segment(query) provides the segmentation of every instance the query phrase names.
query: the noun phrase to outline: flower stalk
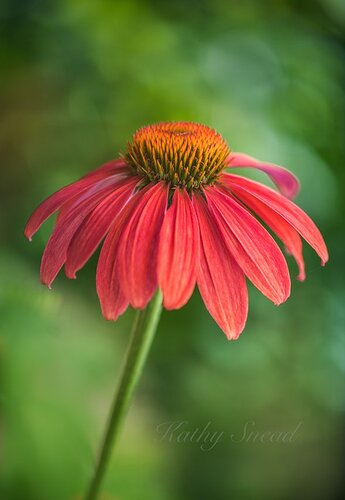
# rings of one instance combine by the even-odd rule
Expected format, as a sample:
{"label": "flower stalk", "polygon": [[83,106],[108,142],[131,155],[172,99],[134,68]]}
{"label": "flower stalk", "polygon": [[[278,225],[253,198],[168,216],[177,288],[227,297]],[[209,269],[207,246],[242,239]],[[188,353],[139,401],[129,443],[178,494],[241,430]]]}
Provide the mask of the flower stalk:
{"label": "flower stalk", "polygon": [[107,425],[95,470],[86,495],[84,500],[96,500],[100,491],[102,481],[106,472],[107,466],[110,459],[113,446],[119,434],[121,425],[130,405],[135,390],[139,380],[151,345],[156,331],[162,310],[162,297],[159,290],[145,309],[138,311],[133,325],[133,329],[118,388],[116,393]]}

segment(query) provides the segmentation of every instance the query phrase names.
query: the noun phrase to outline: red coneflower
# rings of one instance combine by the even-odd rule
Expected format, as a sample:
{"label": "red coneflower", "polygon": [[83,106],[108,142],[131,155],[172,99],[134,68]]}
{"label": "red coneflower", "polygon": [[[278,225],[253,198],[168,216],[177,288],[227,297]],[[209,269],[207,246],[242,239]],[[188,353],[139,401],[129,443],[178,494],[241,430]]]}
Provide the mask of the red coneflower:
{"label": "red coneflower", "polygon": [[[285,259],[277,244],[263,225],[261,220],[275,233],[295,259],[299,269],[298,279],[305,280],[301,235],[320,256],[323,265],[328,259],[326,246],[318,229],[309,217],[289,199],[296,195],[299,185],[294,175],[287,170],[274,164],[263,163],[241,153],[232,153],[220,134],[206,126],[187,122],[157,124],[141,128],[136,132],[123,157],[106,164],[52,195],[39,206],[28,221],[24,234],[30,239],[49,216],[58,211],[56,225],[43,254],[41,266],[41,281],[49,287],[64,264],[67,277],[74,278],[78,270],[83,267],[105,236],[97,267],[97,289],[104,318],[114,320],[125,311],[129,304],[135,308],[144,309],[159,287],[163,296],[163,304],[166,309],[177,309],[187,303],[197,283],[207,309],[229,339],[236,339],[243,330],[247,318],[248,302],[245,276],[266,296],[276,304],[284,302],[290,294],[290,277]],[[266,172],[278,187],[280,193],[255,181],[224,171],[228,167],[253,167]]]}

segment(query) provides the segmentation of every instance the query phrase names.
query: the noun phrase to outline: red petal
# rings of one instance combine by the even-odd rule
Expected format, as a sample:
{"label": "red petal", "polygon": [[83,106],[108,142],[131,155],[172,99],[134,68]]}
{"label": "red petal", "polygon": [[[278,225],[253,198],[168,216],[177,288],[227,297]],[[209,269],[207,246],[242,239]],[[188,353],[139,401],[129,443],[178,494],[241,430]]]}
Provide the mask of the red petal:
{"label": "red petal", "polygon": [[116,160],[105,165],[88,174],[79,180],[62,188],[50,196],[39,205],[30,217],[26,225],[24,232],[25,236],[30,240],[45,220],[49,217],[66,202],[75,196],[82,193],[100,180],[115,174],[122,175],[129,170],[127,166],[125,169],[123,161]]}
{"label": "red petal", "polygon": [[84,175],[81,179],[91,178],[96,179],[100,179],[119,173],[129,173],[129,169],[128,166],[122,158],[118,159],[112,160],[100,166]]}
{"label": "red petal", "polygon": [[152,297],[157,287],[157,263],[159,236],[167,205],[168,191],[168,187],[164,182],[159,182],[144,193],[136,205],[126,226],[121,237],[118,253],[119,274],[122,290],[132,306],[136,308],[144,308]]}
{"label": "red petal", "polygon": [[287,169],[274,164],[260,161],[248,155],[240,153],[231,153],[227,160],[228,167],[245,167],[256,168],[268,174],[281,192],[285,196],[292,199],[298,194],[300,187],[299,181],[295,175]]}
{"label": "red petal", "polygon": [[297,278],[300,281],[304,281],[305,277],[305,269],[302,251],[302,242],[301,238],[297,232],[286,220],[273,210],[258,199],[243,190],[239,194],[241,200],[267,224],[276,234],[284,244],[287,251],[294,257],[299,269],[299,274]]}
{"label": "red petal", "polygon": [[163,303],[166,309],[177,309],[181,307],[188,301],[195,287],[199,257],[199,229],[195,213],[189,195],[185,189],[175,189],[172,203],[165,216],[160,235],[159,251],[158,256],[158,282],[163,294]]}
{"label": "red petal", "polygon": [[80,226],[74,235],[67,251],[67,257],[65,267],[66,275],[71,278],[75,278],[75,273],[84,266],[94,252],[114,221],[116,217],[131,197],[136,186],[140,179],[137,177],[131,177],[125,179],[118,183],[116,190],[112,192],[101,202],[96,207]]}
{"label": "red petal", "polygon": [[243,206],[224,190],[214,187],[205,191],[208,202],[213,211],[223,237],[230,252],[247,276],[259,290],[277,305],[285,301],[290,293],[290,278],[288,268],[284,256],[275,241],[265,229]]}
{"label": "red petal", "polygon": [[200,292],[206,307],[217,323],[229,339],[236,339],[244,329],[248,311],[248,297],[244,274],[228,250],[218,230],[216,220],[203,198],[202,194],[197,193],[192,201],[198,218],[200,230],[200,266],[197,281]]}
{"label": "red petal", "polygon": [[320,232],[314,223],[305,212],[292,202],[273,190],[254,181],[236,175],[224,174],[220,180],[224,184],[241,199],[241,193],[248,193],[261,201],[267,206],[287,221],[309,244],[317,253],[320,257],[323,265],[327,262],[328,258],[327,248]]}
{"label": "red petal", "polygon": [[[108,178],[98,183],[87,191],[87,193],[82,193],[79,199],[59,221],[56,226],[48,242],[42,257],[41,266],[41,282],[50,286],[64,263],[65,263],[68,246],[73,236],[78,228],[94,207],[114,189],[115,183],[113,178]],[[119,177],[115,176],[116,180]]]}
{"label": "red petal", "polygon": [[146,193],[150,190],[151,186],[149,185],[136,193],[120,213],[109,232],[102,247],[98,263],[96,277],[96,286],[103,314],[106,319],[115,321],[120,314],[126,309],[129,303],[120,286],[118,256],[119,244],[125,228],[132,216],[136,208]]}
{"label": "red petal", "polygon": [[[101,306],[103,316],[108,320],[115,320],[125,311],[128,306],[128,301],[121,290],[119,280],[116,271],[118,244],[123,228],[128,216],[128,208],[131,202],[120,212],[106,238],[102,247],[97,267],[96,282],[97,291]],[[140,197],[140,191],[132,199]]]}

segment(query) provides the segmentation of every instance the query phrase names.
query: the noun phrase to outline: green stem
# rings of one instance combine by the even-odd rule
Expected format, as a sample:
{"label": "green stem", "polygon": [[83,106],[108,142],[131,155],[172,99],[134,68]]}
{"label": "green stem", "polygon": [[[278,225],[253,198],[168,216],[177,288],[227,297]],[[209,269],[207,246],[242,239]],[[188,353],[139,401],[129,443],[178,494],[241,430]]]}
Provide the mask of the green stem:
{"label": "green stem", "polygon": [[86,495],[84,500],[95,500],[100,490],[102,480],[104,476],[111,454],[113,444],[118,436],[121,424],[127,412],[135,389],[138,382],[154,336],[159,320],[162,309],[161,305],[162,301],[161,293],[157,292],[153,299],[144,310],[138,311],[133,327],[132,334],[127,353],[118,389],[114,400],[96,467]]}

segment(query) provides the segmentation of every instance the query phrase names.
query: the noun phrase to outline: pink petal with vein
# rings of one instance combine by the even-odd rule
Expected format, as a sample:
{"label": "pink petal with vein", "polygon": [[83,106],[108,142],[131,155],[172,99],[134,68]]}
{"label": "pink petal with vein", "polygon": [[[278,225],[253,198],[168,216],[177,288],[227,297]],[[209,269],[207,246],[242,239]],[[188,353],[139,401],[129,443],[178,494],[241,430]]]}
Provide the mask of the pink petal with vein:
{"label": "pink petal with vein", "polygon": [[314,223],[305,212],[292,202],[283,196],[273,190],[254,181],[236,175],[224,174],[220,177],[220,182],[226,185],[237,197],[241,199],[241,193],[248,193],[258,199],[288,222],[309,244],[316,252],[320,256],[322,265],[326,263],[328,259],[328,251],[322,236],[320,232]]}
{"label": "pink petal with vein", "polygon": [[163,303],[166,309],[177,309],[183,306],[189,299],[195,287],[199,257],[199,231],[197,219],[189,195],[185,189],[176,189],[173,196],[172,203],[165,216],[160,235],[159,251],[158,256],[158,282],[163,294]]}
{"label": "pink petal with vein", "polygon": [[111,160],[84,175],[81,179],[92,178],[98,180],[106,177],[110,175],[118,174],[123,173],[130,173],[128,166],[124,160],[120,158],[120,159]]}
{"label": "pink petal with vein", "polygon": [[198,218],[200,230],[200,266],[197,281],[200,292],[206,307],[219,326],[224,332],[228,339],[237,339],[245,326],[248,310],[248,297],[244,274],[242,270],[229,252],[224,241],[219,232],[216,219],[203,198],[202,194],[196,193],[193,199],[193,204]]}
{"label": "pink petal with vein", "polygon": [[97,292],[100,302],[103,315],[106,319],[115,321],[124,311],[128,306],[129,302],[123,292],[120,284],[118,256],[119,246],[123,233],[135,210],[145,194],[150,190],[151,186],[148,185],[133,196],[115,220],[105,240],[101,250],[97,266],[96,281]]}
{"label": "pink petal with vein", "polygon": [[157,263],[159,239],[160,232],[167,206],[168,194],[168,186],[162,182],[158,182],[144,193],[138,202],[123,232],[120,243],[118,253],[119,274],[122,289],[130,304],[136,308],[144,308],[152,297],[157,287]]}
{"label": "pink petal with vein", "polygon": [[24,232],[25,236],[30,240],[45,220],[61,207],[66,202],[77,195],[81,194],[99,181],[113,175],[125,175],[128,171],[128,167],[126,167],[123,161],[116,160],[106,164],[76,181],[62,188],[43,201],[35,210],[30,217],[26,225]]}
{"label": "pink petal with vein", "polygon": [[75,278],[78,270],[82,268],[92,255],[108,231],[115,219],[131,197],[136,186],[140,180],[138,177],[130,177],[121,181],[117,184],[116,189],[112,192],[102,201],[98,204],[80,226],[74,235],[67,251],[67,256],[65,266],[66,275],[70,278]]}
{"label": "pink petal with vein", "polygon": [[235,199],[224,189],[214,187],[205,191],[208,202],[213,211],[218,224],[229,251],[247,276],[259,290],[277,305],[285,301],[290,293],[290,278],[288,268],[284,256],[275,241],[262,225]]}
{"label": "pink petal with vein", "polygon": [[287,169],[272,163],[262,162],[248,155],[241,153],[231,153],[227,160],[227,167],[233,167],[256,168],[268,174],[281,192],[285,196],[292,199],[298,194],[300,187],[299,181],[295,175]]}
{"label": "pink petal with vein", "polygon": [[60,219],[53,232],[47,244],[42,257],[41,266],[41,282],[50,287],[59,271],[65,262],[67,254],[67,250],[70,242],[77,229],[97,204],[111,192],[113,191],[116,184],[117,176],[112,176],[115,178],[108,178],[99,182],[86,192],[82,193],[80,197],[65,215]]}
{"label": "pink petal with vein", "polygon": [[247,192],[241,190],[238,194],[242,201],[256,214],[257,214],[278,237],[284,244],[288,253],[293,256],[297,264],[299,271],[297,279],[300,281],[305,281],[305,266],[304,264],[302,242],[301,238],[297,231],[281,216],[276,212],[259,200]]}

